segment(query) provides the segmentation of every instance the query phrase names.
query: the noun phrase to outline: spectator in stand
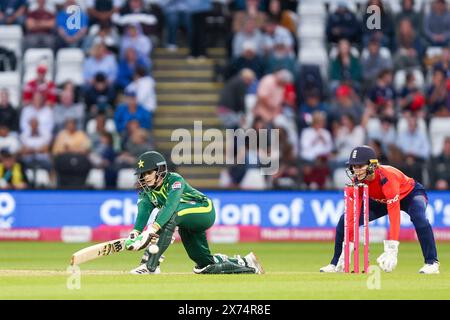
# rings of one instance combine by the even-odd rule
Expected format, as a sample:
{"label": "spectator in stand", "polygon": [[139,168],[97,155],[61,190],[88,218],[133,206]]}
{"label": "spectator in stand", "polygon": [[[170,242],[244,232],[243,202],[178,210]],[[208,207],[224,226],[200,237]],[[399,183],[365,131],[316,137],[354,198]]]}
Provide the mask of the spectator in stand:
{"label": "spectator in stand", "polygon": [[44,96],[44,100],[46,105],[52,106],[56,103],[57,99],[57,90],[55,84],[50,80],[46,80],[47,66],[43,64],[37,65],[37,78],[28,82],[24,87],[23,92],[23,104],[26,105],[30,103],[35,93],[39,92]]}
{"label": "spectator in stand", "polygon": [[400,21],[398,26],[397,35],[396,52],[394,56],[394,66],[396,70],[400,69],[415,68],[420,68],[423,58],[425,51],[420,38],[415,32],[414,27],[409,19],[405,18]]}
{"label": "spectator in stand", "polygon": [[83,73],[85,84],[88,85],[92,84],[94,79],[95,75],[100,72],[105,74],[107,78],[108,84],[111,85],[116,81],[117,75],[117,63],[115,59],[114,55],[109,52],[104,43],[101,42],[93,46],[90,57],[85,60],[83,68]]}
{"label": "spectator in stand", "polygon": [[142,61],[147,65],[151,65],[150,57],[150,53],[152,49],[152,44],[149,38],[142,33],[142,29],[140,25],[136,23],[130,25],[126,27],[126,32],[122,38],[120,50],[121,51],[120,56],[122,59],[125,55],[125,50],[131,47],[136,51],[138,58]]}
{"label": "spectator in stand", "polygon": [[295,15],[295,13],[291,11],[287,10],[283,10],[281,1],[279,0],[271,0],[269,1],[268,12],[268,16],[273,18],[276,19],[281,26],[287,29],[294,35],[297,33],[297,26],[296,21],[293,16]]}
{"label": "spectator in stand", "polygon": [[89,156],[90,161],[95,168],[99,168],[103,169],[104,174],[105,184],[107,188],[115,188],[117,183],[117,170],[115,167],[114,163],[117,156],[113,146],[113,138],[112,134],[105,132],[100,134],[99,140],[97,144],[92,146],[92,151]]}
{"label": "spectator in stand", "polygon": [[279,149],[280,154],[279,155],[279,168],[277,172],[272,176],[272,184],[274,189],[294,189],[299,187],[299,179],[300,171],[298,165],[298,161],[293,149],[292,145],[288,142],[288,135],[286,131],[282,128],[275,128],[279,130],[279,138],[280,142]]}
{"label": "spectator in stand", "polygon": [[439,190],[446,190],[450,189],[450,137],[446,137],[444,141],[443,149],[440,155],[433,157],[429,167],[429,171],[431,175],[431,184],[432,188]]}
{"label": "spectator in stand", "polygon": [[415,74],[409,71],[406,75],[406,81],[405,85],[402,89],[399,96],[399,106],[402,113],[406,116],[414,115],[419,118],[425,118],[425,109],[426,101],[425,97],[416,84]]}
{"label": "spectator in stand", "polygon": [[120,10],[120,19],[122,23],[128,23],[131,21],[138,22],[142,28],[143,33],[152,37],[160,37],[162,29],[162,25],[161,22],[163,19],[161,8],[159,6],[159,1],[152,1],[148,3],[150,1],[138,0],[131,0],[127,1],[124,1],[122,8]]}
{"label": "spectator in stand", "polygon": [[55,45],[55,37],[54,33],[55,25],[55,17],[54,13],[50,11],[46,6],[46,0],[37,0],[37,7],[32,7],[28,9],[28,11],[25,22],[26,36],[25,34],[24,45],[25,49],[32,48],[49,48],[53,49]]}
{"label": "spectator in stand", "polygon": [[105,112],[108,116],[112,116],[114,112],[114,101],[116,96],[115,91],[112,85],[108,82],[106,77],[104,73],[99,72],[95,76],[92,85],[88,86],[85,95],[85,102],[87,110],[87,115],[89,119],[93,117],[100,112]]}
{"label": "spectator in stand", "polygon": [[325,129],[326,123],[326,114],[322,112],[318,111],[313,114],[311,127],[306,128],[302,130],[300,140],[300,157],[304,163],[302,167],[303,175],[303,182],[312,189],[318,188],[323,189],[329,175],[329,169],[327,163],[333,149],[333,144],[332,137],[329,131]]}
{"label": "spectator in stand", "polygon": [[384,150],[383,151],[382,143],[380,140],[372,139],[367,142],[367,146],[368,144],[374,151],[376,155],[376,158],[380,161],[378,162],[382,164],[386,164],[388,163],[388,159],[386,154]]}
{"label": "spectator in stand", "polygon": [[373,84],[382,70],[391,69],[393,68],[392,58],[385,56],[381,55],[380,45],[380,41],[375,37],[370,39],[367,49],[368,49],[368,54],[366,55],[363,54],[361,58],[362,76],[364,82],[366,87],[370,88]]}
{"label": "spectator in stand", "polygon": [[14,24],[23,25],[25,21],[25,16],[27,1],[25,0],[4,0],[0,2],[0,25],[10,25]]}
{"label": "spectator in stand", "polygon": [[259,84],[257,92],[257,101],[253,110],[255,117],[259,116],[266,122],[272,122],[278,115],[282,114],[284,98],[285,86],[293,81],[293,75],[287,70],[283,69],[271,74],[269,74],[262,78]]}
{"label": "spectator in stand", "polygon": [[233,50],[233,54],[232,54],[234,58],[241,56],[245,50],[244,45],[250,43],[252,43],[255,49],[256,54],[261,55],[264,53],[264,40],[263,35],[257,27],[256,20],[252,18],[244,21],[244,24],[240,31],[235,34],[233,38],[232,46]]}
{"label": "spectator in stand", "polygon": [[433,0],[431,7],[431,11],[427,14],[425,14],[423,24],[423,33],[430,46],[448,46],[450,39],[450,13],[448,10],[446,0]]}
{"label": "spectator in stand", "polygon": [[88,16],[80,7],[79,11],[79,26],[75,27],[69,23],[72,13],[67,12],[70,6],[78,5],[76,0],[66,0],[62,9],[56,14],[56,19],[57,35],[58,33],[56,48],[57,49],[69,47],[76,48],[80,47],[84,37],[87,33],[88,29]]}
{"label": "spectator in stand", "polygon": [[279,39],[275,39],[273,49],[271,50],[266,59],[265,68],[264,67],[266,74],[274,73],[277,70],[284,69],[288,70],[292,73],[294,77],[294,82],[298,75],[299,64],[298,66],[297,60],[292,54],[291,48],[287,47],[284,42]]}
{"label": "spectator in stand", "polygon": [[428,114],[431,116],[446,116],[450,115],[449,94],[449,89],[448,82],[446,78],[446,74],[444,70],[440,68],[437,68],[433,70],[432,82],[431,86],[427,89],[427,98]]}
{"label": "spectator in stand", "polygon": [[361,72],[362,72],[360,63],[358,58],[352,55],[351,50],[351,46],[350,42],[346,39],[341,39],[338,43],[338,52],[336,58],[331,60],[330,69],[330,75],[329,79],[331,80],[330,86],[332,90],[338,86],[342,81],[346,81],[352,84],[352,86],[359,86],[362,77]]}
{"label": "spectator in stand", "polygon": [[133,77],[138,66],[149,67],[145,60],[138,57],[136,51],[133,47],[127,47],[124,52],[124,56],[120,58],[119,63],[118,70],[117,85],[122,91],[126,87],[133,81]]}
{"label": "spectator in stand", "polygon": [[417,119],[416,117],[410,117],[407,119],[408,123],[408,129],[404,132],[399,132],[397,139],[397,146],[402,152],[406,158],[405,164],[409,172],[409,176],[413,177],[416,181],[423,182],[422,171],[426,161],[430,155],[430,144],[427,135],[419,129]]}
{"label": "spectator in stand", "polygon": [[111,119],[107,119],[105,113],[100,112],[95,116],[94,122],[92,126],[88,125],[87,129],[87,133],[91,142],[92,148],[94,150],[98,148],[101,143],[101,139],[102,134],[107,133],[111,134],[113,138],[113,144],[115,149],[120,149],[120,140],[115,129],[115,125],[113,121],[111,123]]}
{"label": "spectator in stand", "polygon": [[328,42],[334,43],[338,43],[342,39],[346,39],[353,44],[361,42],[361,28],[360,23],[354,13],[350,11],[346,2],[339,0],[336,11],[330,14],[327,19],[326,28],[326,34]]}
{"label": "spectator in stand", "polygon": [[90,149],[91,145],[89,138],[84,131],[77,129],[76,120],[74,119],[68,119],[65,124],[64,129],[59,132],[56,137],[53,145],[52,154],[55,156],[60,155],[66,153],[74,153],[78,154],[87,155]]}
{"label": "spectator in stand", "polygon": [[120,12],[120,7],[122,3],[122,0],[86,0],[86,4],[89,17],[89,21],[90,25],[106,23],[111,23],[112,14]]}
{"label": "spectator in stand", "polygon": [[52,136],[45,132],[41,132],[39,128],[39,124],[38,119],[34,118],[30,120],[30,126],[31,130],[23,132],[20,136],[22,147],[20,151],[21,155],[21,159],[28,168],[43,168],[49,171],[51,170],[52,164],[50,153],[50,147],[52,140]]}
{"label": "spectator in stand", "polygon": [[75,103],[74,98],[74,92],[71,90],[63,90],[60,95],[60,103],[56,105],[54,110],[55,126],[55,131],[58,132],[64,128],[65,124],[68,119],[73,119],[76,121],[77,129],[81,130],[84,126],[85,112],[85,106],[81,103]]}
{"label": "spectator in stand", "polygon": [[363,107],[358,96],[355,92],[352,87],[347,84],[341,84],[336,90],[335,96],[336,96],[335,100],[330,107],[329,112],[328,122],[331,123],[339,121],[344,114],[350,114],[355,120],[356,123],[360,124],[362,121],[363,111]]}
{"label": "spectator in stand", "polygon": [[384,116],[380,118],[380,126],[381,124],[380,130],[369,130],[366,128],[368,139],[371,140],[380,141],[383,153],[388,155],[391,145],[395,145],[397,142],[397,134],[395,126],[396,122],[394,118]]}
{"label": "spectator in stand", "polygon": [[352,150],[356,147],[364,144],[365,140],[365,131],[360,125],[355,122],[355,120],[351,114],[345,114],[341,116],[340,122],[332,124],[332,129],[334,140],[335,146],[334,151],[330,157],[330,161],[329,162],[331,169],[335,170],[336,168],[340,168],[345,167],[345,164],[348,160],[348,155],[351,154]]}
{"label": "spectator in stand", "polygon": [[15,154],[19,152],[20,150],[20,142],[17,137],[17,134],[12,133],[7,125],[0,123],[0,150],[5,150],[11,153]]}
{"label": "spectator in stand", "polygon": [[434,70],[439,68],[440,69],[444,70],[446,74],[446,78],[449,79],[450,79],[450,48],[448,47],[444,47],[446,48],[442,48],[442,54],[441,54],[439,59],[433,66],[433,68]]}
{"label": "spectator in stand", "polygon": [[30,123],[31,119],[36,118],[39,124],[39,132],[46,135],[52,135],[54,127],[54,110],[44,103],[43,95],[37,92],[33,95],[33,99],[31,104],[24,107],[20,115],[20,129],[21,133],[27,133],[31,132],[31,128]]}
{"label": "spectator in stand", "polygon": [[212,8],[211,0],[186,0],[188,7],[190,17],[191,31],[191,35],[189,43],[190,53],[189,58],[200,59],[204,59],[207,54],[207,41],[205,29],[206,29],[206,21],[207,15],[211,12]]}
{"label": "spectator in stand", "polygon": [[244,25],[244,22],[250,19],[255,19],[257,28],[260,29],[264,26],[267,16],[264,10],[264,6],[263,1],[259,0],[245,0],[238,4],[236,0],[233,6],[234,12],[232,22],[232,29],[233,33],[241,32]]}
{"label": "spectator in stand", "polygon": [[[363,17],[363,46],[367,46],[367,45],[371,38],[376,38],[380,42],[383,47],[387,47],[392,51],[394,47],[395,29],[393,17],[388,7],[385,7],[382,0],[369,0],[366,6],[364,11],[365,13]],[[366,9],[371,6],[376,6],[379,8],[380,18],[380,24],[374,27],[373,11]]]}
{"label": "spectator in stand", "polygon": [[413,26],[417,28],[417,27],[422,26],[422,22],[421,15],[417,12],[414,9],[414,5],[415,1],[413,0],[402,0],[401,3],[401,11],[395,16],[396,27],[398,30],[398,25],[402,20],[407,19],[410,21]]}
{"label": "spectator in stand", "polygon": [[122,151],[116,159],[116,164],[118,168],[135,167],[136,162],[139,155],[149,150],[153,149],[152,145],[149,141],[149,135],[148,131],[142,128],[138,128],[132,132],[129,138],[126,142]]}
{"label": "spectator in stand", "polygon": [[391,70],[382,70],[378,76],[377,81],[375,85],[370,91],[368,95],[366,111],[372,116],[383,116],[396,117],[396,93],[393,87],[392,82],[393,75]]}
{"label": "spectator in stand", "polygon": [[319,88],[313,88],[305,92],[305,97],[304,102],[300,105],[299,112],[299,121],[298,126],[299,130],[303,129],[303,128],[311,126],[312,122],[312,116],[316,111],[320,111],[326,113],[329,111],[329,106],[322,100]]}
{"label": "spectator in stand", "polygon": [[118,106],[114,116],[115,121],[117,130],[119,133],[123,133],[126,129],[127,123],[132,120],[137,120],[139,123],[141,128],[146,129],[151,129],[152,120],[151,115],[146,109],[142,106],[137,103],[137,94],[135,90],[129,87],[124,93],[126,97],[125,103]]}
{"label": "spectator in stand", "polygon": [[227,81],[221,93],[219,102],[217,112],[225,128],[237,129],[237,128],[241,127],[243,117],[246,112],[245,103],[245,99],[249,86],[255,81],[256,77],[253,71],[249,69],[242,69],[238,75],[236,75]]}
{"label": "spectator in stand", "polygon": [[161,5],[164,15],[166,35],[165,45],[168,50],[172,51],[176,51],[178,47],[177,42],[177,35],[178,29],[181,25],[183,27],[186,33],[188,39],[190,39],[191,31],[191,24],[189,12],[188,3],[184,0],[162,0]]}
{"label": "spectator in stand", "polygon": [[285,28],[279,25],[277,21],[273,18],[268,18],[264,26],[264,33],[263,37],[264,45],[264,50],[266,55],[270,53],[274,49],[275,45],[282,43],[287,48],[286,50],[292,55],[294,55],[293,51],[294,49],[294,39],[290,32]]}
{"label": "spectator in stand", "polygon": [[24,167],[21,162],[17,161],[17,160],[15,155],[3,150],[0,150],[0,189],[7,190],[17,190],[26,189],[28,186],[28,181],[27,177],[25,173]]}
{"label": "spectator in stand", "polygon": [[96,25],[91,26],[89,30],[89,34],[85,38],[83,42],[82,48],[86,55],[87,55],[91,52],[94,45],[98,43],[104,43],[108,50],[116,55],[119,51],[119,46],[121,38],[117,30],[110,22],[107,22]]}
{"label": "spectator in stand", "polygon": [[151,118],[153,118],[153,114],[157,107],[157,102],[155,88],[156,85],[154,80],[149,74],[146,68],[142,66],[137,66],[134,76],[134,80],[127,88],[136,92],[137,101],[138,105],[140,105],[147,111],[151,114]]}
{"label": "spectator in stand", "polygon": [[4,125],[7,126],[9,130],[14,132],[18,132],[19,126],[18,127],[19,121],[19,117],[18,112],[11,104],[9,100],[9,94],[8,90],[3,88],[4,89],[0,89],[0,125]]}
{"label": "spectator in stand", "polygon": [[252,70],[255,74],[256,78],[259,79],[263,76],[265,72],[264,65],[264,59],[260,56],[257,53],[256,45],[251,41],[247,41],[243,43],[243,51],[239,57],[233,57],[230,62],[225,72],[225,80],[228,80],[233,77],[237,74],[244,69],[248,69]]}

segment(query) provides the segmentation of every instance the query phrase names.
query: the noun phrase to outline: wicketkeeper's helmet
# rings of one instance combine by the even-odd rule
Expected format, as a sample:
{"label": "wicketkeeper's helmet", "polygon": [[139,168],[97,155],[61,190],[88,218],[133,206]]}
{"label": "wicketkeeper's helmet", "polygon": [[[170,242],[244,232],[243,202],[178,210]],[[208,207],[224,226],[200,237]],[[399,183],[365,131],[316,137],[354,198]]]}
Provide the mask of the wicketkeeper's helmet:
{"label": "wicketkeeper's helmet", "polygon": [[354,148],[351,153],[349,159],[346,163],[347,167],[347,174],[353,181],[355,178],[353,168],[354,165],[368,165],[366,177],[371,175],[374,173],[375,169],[378,165],[378,161],[374,150],[370,146],[365,145],[359,146]]}

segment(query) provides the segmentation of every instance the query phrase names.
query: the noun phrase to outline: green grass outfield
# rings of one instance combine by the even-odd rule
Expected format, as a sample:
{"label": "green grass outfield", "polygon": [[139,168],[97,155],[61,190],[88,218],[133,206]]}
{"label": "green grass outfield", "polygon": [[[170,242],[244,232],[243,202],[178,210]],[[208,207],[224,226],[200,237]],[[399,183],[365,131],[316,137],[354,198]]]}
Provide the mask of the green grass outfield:
{"label": "green grass outfield", "polygon": [[[419,275],[418,270],[423,265],[419,243],[400,243],[399,263],[393,274],[381,273],[380,280],[381,290],[369,290],[367,286],[368,275],[360,274],[322,274],[318,272],[319,268],[329,262],[332,248],[332,243],[269,243],[215,244],[211,245],[213,251],[231,255],[236,253],[243,255],[251,251],[256,252],[266,271],[265,275],[192,275],[193,263],[189,260],[181,244],[177,243],[173,244],[166,253],[166,260],[162,265],[163,274],[151,276],[137,276],[127,274],[128,270],[136,266],[140,259],[141,252],[123,252],[81,265],[80,289],[68,290],[67,285],[69,274],[66,270],[72,253],[86,246],[84,243],[77,244],[23,242],[0,242],[0,299],[163,299],[167,300],[182,299],[233,299],[237,300],[254,299],[450,299],[450,243],[438,243],[438,251],[441,262],[441,275]],[[382,252],[382,244],[371,244],[371,261],[375,262],[376,257]]]}

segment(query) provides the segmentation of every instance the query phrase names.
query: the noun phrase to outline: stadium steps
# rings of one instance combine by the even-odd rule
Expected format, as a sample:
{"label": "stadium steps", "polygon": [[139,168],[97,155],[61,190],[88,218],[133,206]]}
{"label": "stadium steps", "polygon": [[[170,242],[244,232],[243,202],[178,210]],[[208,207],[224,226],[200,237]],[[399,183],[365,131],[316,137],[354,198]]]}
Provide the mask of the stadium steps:
{"label": "stadium steps", "polygon": [[[220,129],[223,135],[224,131],[216,113],[216,108],[223,83],[214,81],[214,65],[226,61],[226,50],[222,48],[208,48],[208,59],[188,59],[189,49],[181,48],[172,53],[164,48],[155,48],[152,57],[154,69],[153,74],[156,81],[156,87],[158,107],[154,116],[154,125],[153,136],[156,148],[176,164],[182,162],[179,155],[171,155],[174,147],[189,149],[192,155],[190,161],[194,162],[195,158],[202,159],[202,164],[184,163],[177,165],[177,171],[186,178],[191,185],[197,188],[214,189],[219,188],[219,177],[224,165],[206,164],[204,162],[212,162],[215,158],[203,154],[194,148],[194,121],[200,121],[204,131],[211,128]],[[190,136],[190,141],[171,141],[172,132],[177,129],[186,129]],[[202,152],[207,145],[211,148],[221,144],[205,141],[202,144]]]}

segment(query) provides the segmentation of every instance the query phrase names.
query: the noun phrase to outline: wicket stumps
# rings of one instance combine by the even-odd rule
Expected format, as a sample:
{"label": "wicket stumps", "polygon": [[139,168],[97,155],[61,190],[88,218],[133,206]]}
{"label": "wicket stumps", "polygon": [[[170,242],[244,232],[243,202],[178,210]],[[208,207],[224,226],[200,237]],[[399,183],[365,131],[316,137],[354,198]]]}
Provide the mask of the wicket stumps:
{"label": "wicket stumps", "polygon": [[353,238],[354,245],[354,273],[360,273],[359,248],[360,247],[359,224],[361,213],[361,207],[363,210],[364,242],[364,272],[367,273],[369,265],[369,200],[368,185],[360,183],[358,184],[347,184],[344,189],[344,273],[350,273],[350,243]]}

